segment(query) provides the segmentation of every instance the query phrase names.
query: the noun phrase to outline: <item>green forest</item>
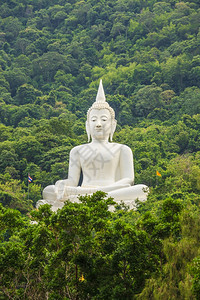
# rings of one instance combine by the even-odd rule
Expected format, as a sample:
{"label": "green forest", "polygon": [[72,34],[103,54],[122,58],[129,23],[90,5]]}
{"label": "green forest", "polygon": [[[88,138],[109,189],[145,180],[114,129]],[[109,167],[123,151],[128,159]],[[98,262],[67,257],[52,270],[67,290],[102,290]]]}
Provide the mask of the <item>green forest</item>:
{"label": "green forest", "polygon": [[[133,300],[175,300],[200,299],[200,4],[199,0],[184,1],[172,0],[160,1],[150,0],[0,0],[0,240],[0,300],[14,299],[57,300]],[[41,198],[44,187],[68,176],[69,152],[73,147],[87,142],[85,124],[87,111],[95,99],[100,79],[102,78],[107,101],[116,112],[117,128],[112,141],[127,145],[133,150],[136,184],[143,183],[150,187],[149,199],[144,203],[137,202],[137,211],[129,210],[124,205],[116,206],[115,212],[110,212],[107,207],[114,201],[101,192],[80,198],[81,204],[66,202],[63,208],[53,213],[47,203],[36,210],[36,202]],[[28,185],[28,173],[34,180]]]}

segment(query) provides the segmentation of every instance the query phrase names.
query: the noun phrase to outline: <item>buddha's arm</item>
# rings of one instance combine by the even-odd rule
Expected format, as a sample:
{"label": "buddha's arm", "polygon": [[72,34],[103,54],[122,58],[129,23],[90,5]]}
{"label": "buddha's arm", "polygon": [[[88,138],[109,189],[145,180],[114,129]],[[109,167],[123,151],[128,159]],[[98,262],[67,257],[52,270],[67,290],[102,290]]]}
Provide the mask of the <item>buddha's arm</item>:
{"label": "buddha's arm", "polygon": [[102,186],[101,189],[102,191],[107,192],[113,191],[119,189],[128,187],[133,185],[134,183],[134,172],[133,157],[132,150],[127,146],[123,145],[121,149],[119,165],[120,171],[120,179],[118,180],[113,183],[106,186]]}
{"label": "buddha's arm", "polygon": [[117,182],[115,182],[115,184],[120,183],[120,182],[124,184],[126,183],[132,185],[134,184],[134,171],[133,156],[132,151],[128,146],[124,145],[123,145],[121,149],[119,166],[120,168],[120,177],[121,179]]}
{"label": "buddha's arm", "polygon": [[79,157],[78,152],[78,147],[75,147],[70,151],[69,162],[68,179],[62,180],[57,181],[55,185],[57,190],[57,198],[58,200],[62,198],[66,186],[77,187],[79,181],[81,170]]}

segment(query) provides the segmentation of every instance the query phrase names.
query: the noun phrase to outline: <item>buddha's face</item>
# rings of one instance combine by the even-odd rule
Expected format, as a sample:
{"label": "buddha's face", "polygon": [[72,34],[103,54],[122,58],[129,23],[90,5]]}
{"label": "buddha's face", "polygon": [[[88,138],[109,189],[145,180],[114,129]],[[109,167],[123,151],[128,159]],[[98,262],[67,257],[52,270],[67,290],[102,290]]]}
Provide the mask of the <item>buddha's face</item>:
{"label": "buddha's face", "polygon": [[89,124],[89,129],[92,139],[101,140],[108,140],[110,134],[112,129],[112,120],[111,115],[108,109],[92,109],[89,115],[88,126]]}

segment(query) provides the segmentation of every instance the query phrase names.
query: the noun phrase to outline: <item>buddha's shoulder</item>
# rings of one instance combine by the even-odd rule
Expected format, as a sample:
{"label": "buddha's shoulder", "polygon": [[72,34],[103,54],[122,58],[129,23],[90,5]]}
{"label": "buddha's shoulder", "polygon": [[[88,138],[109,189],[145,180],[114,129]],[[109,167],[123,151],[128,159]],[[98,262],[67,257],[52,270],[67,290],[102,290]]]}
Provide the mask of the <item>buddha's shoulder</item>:
{"label": "buddha's shoulder", "polygon": [[88,147],[89,149],[89,144],[84,144],[76,146],[71,149],[70,154],[75,154],[79,152],[87,149]]}
{"label": "buddha's shoulder", "polygon": [[120,153],[120,155],[126,155],[124,156],[131,154],[132,154],[132,152],[131,148],[126,145],[117,143],[112,143],[114,142],[110,143],[110,150],[114,153]]}
{"label": "buddha's shoulder", "polygon": [[111,143],[109,144],[113,146],[112,147],[120,148],[122,151],[127,151],[131,150],[129,146],[128,148],[128,146],[124,144],[115,143]]}

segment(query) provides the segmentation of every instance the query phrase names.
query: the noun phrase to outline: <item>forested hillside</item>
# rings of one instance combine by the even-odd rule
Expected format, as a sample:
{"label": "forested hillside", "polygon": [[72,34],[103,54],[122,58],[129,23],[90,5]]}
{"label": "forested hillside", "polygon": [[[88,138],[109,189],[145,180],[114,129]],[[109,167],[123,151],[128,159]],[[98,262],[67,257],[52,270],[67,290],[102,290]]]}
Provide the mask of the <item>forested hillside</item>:
{"label": "forested hillside", "polygon": [[[200,49],[200,0],[183,1],[171,0],[166,1],[146,0],[56,0],[0,0],[0,204],[0,224],[2,243],[0,247],[0,299],[164,299],[200,299],[200,249],[199,245],[200,219]],[[76,206],[69,203],[57,214],[52,213],[47,205],[38,211],[34,209],[36,201],[41,199],[41,191],[46,186],[67,177],[69,152],[74,146],[87,142],[85,130],[86,112],[95,99],[100,78],[102,78],[107,100],[114,109],[118,123],[114,141],[128,145],[132,149],[134,156],[136,183],[146,183],[151,190],[147,203],[138,206],[137,213],[119,209],[115,214],[107,213],[107,205],[102,193],[91,198],[85,197],[82,205]],[[32,219],[39,221],[38,225],[29,223],[31,209]],[[33,179],[28,188],[28,172]]]}

